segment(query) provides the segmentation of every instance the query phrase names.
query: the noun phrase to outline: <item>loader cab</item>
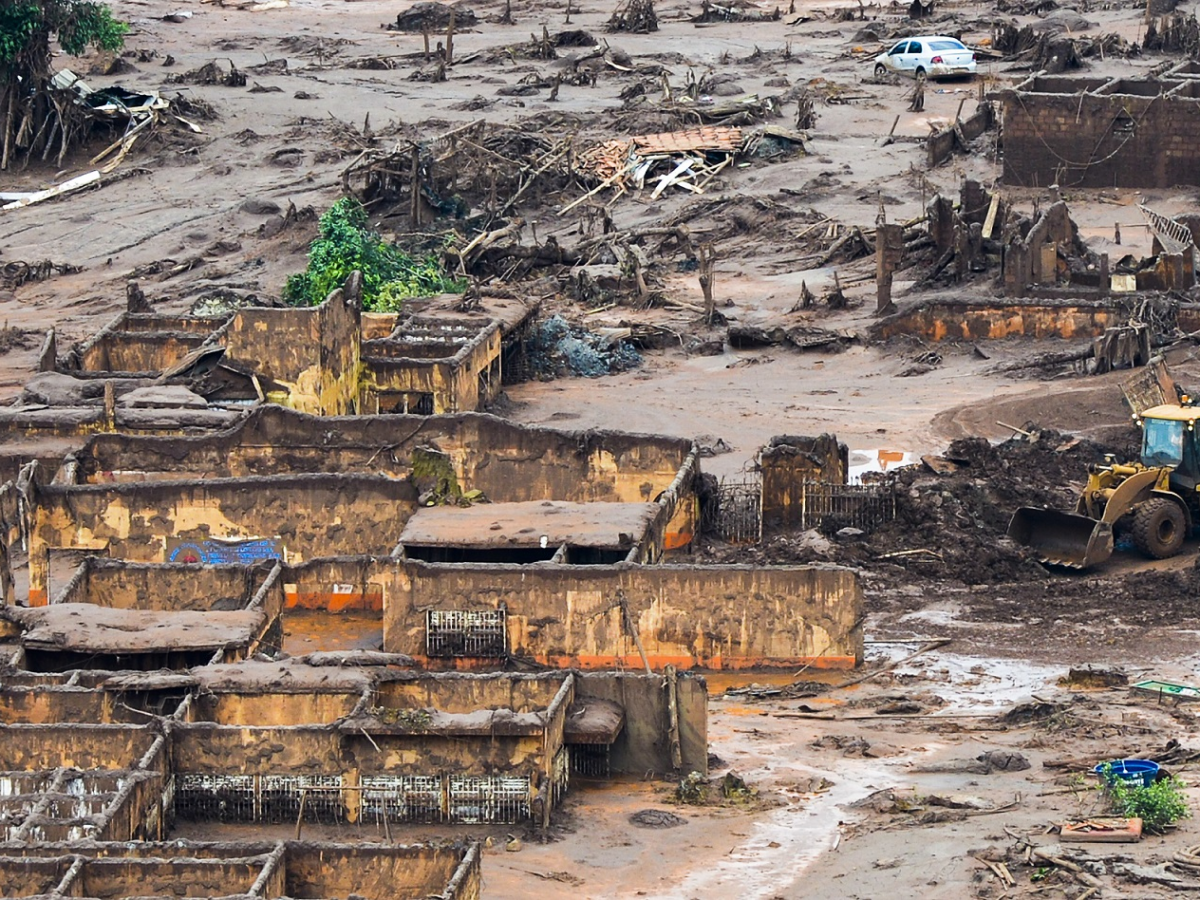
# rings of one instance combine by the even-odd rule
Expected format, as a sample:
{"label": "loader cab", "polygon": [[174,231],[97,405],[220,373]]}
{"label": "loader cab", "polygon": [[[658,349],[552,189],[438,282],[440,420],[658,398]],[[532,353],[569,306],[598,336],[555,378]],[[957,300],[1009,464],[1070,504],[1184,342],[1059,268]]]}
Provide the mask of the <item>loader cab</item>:
{"label": "loader cab", "polygon": [[1143,440],[1141,460],[1148,467],[1170,467],[1175,468],[1183,464],[1184,458],[1184,448],[1187,424],[1181,420],[1144,418],[1143,423]]}
{"label": "loader cab", "polygon": [[1141,460],[1144,466],[1155,468],[1166,467],[1172,469],[1171,480],[1189,488],[1195,488],[1200,478],[1200,457],[1197,453],[1195,423],[1200,417],[1200,407],[1161,406],[1145,410],[1139,418],[1143,431]]}

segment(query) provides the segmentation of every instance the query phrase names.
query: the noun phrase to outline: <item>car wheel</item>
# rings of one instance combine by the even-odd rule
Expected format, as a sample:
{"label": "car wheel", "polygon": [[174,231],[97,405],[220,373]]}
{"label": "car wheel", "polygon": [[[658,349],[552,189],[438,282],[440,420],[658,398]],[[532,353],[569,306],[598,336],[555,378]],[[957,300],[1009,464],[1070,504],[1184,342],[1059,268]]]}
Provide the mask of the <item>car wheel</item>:
{"label": "car wheel", "polygon": [[919,79],[927,77],[925,67],[917,67],[915,71],[915,77]]}
{"label": "car wheel", "polygon": [[886,75],[888,69],[881,63],[876,64],[874,71],[876,78],[880,78]]}

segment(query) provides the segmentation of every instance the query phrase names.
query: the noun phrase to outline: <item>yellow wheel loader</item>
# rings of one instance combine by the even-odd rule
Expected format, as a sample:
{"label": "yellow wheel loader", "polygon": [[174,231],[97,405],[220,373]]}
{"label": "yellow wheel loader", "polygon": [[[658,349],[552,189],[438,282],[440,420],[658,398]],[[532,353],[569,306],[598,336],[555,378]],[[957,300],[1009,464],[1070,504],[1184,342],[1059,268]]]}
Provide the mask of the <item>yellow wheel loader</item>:
{"label": "yellow wheel loader", "polygon": [[1160,560],[1177,554],[1200,517],[1200,448],[1197,444],[1195,426],[1200,417],[1200,407],[1164,403],[1135,412],[1133,418],[1143,431],[1141,461],[1122,465],[1109,458],[1106,464],[1089,466],[1087,483],[1073,513],[1028,507],[1019,508],[1010,521],[1007,535],[1016,542],[1033,548],[1043,562],[1082,569],[1101,563],[1112,555],[1117,530],[1128,534],[1141,553]]}
{"label": "yellow wheel loader", "polygon": [[1087,483],[1072,513],[1029,507],[1018,509],[1009,523],[1008,536],[1018,543],[1033,548],[1043,562],[1083,569],[1106,561],[1112,553],[1118,532],[1128,536],[1139,550],[1152,558],[1167,558],[1179,552],[1186,537],[1200,521],[1200,449],[1196,442],[1195,422],[1200,418],[1200,409],[1176,383],[1161,356],[1156,356],[1120,386],[1134,423],[1142,428],[1142,449],[1140,462],[1118,464],[1109,456],[1104,465],[1089,466]]}

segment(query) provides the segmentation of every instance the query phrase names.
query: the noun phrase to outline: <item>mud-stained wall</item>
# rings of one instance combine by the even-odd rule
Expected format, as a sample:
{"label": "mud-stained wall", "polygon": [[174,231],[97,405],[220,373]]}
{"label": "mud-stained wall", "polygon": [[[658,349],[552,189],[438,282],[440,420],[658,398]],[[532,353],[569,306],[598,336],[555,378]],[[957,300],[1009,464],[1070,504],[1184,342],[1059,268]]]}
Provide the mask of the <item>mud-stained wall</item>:
{"label": "mud-stained wall", "polygon": [[123,332],[115,331],[107,334],[80,352],[80,368],[86,372],[157,373],[176,363],[206,340],[208,334]]}
{"label": "mud-stained wall", "polygon": [[369,739],[360,732],[345,734],[316,726],[221,726],[209,723],[191,723],[177,727],[172,744],[173,769],[177,773],[259,775],[342,775],[345,783],[352,783],[359,774],[432,775],[444,772],[478,775],[532,773],[544,768],[541,732],[527,735],[403,733],[397,734],[372,733]]}
{"label": "mud-stained wall", "polygon": [[861,664],[863,599],[858,579],[853,570],[837,567],[666,566],[454,565],[404,561],[380,570],[389,579],[385,587],[384,648],[426,661],[426,610],[505,609],[510,655],[558,667],[601,668],[640,666],[641,658],[626,621],[625,605],[652,666],[713,669],[814,666],[820,668],[848,668]]}
{"label": "mud-stained wall", "polygon": [[329,724],[347,715],[353,710],[361,695],[357,693],[290,693],[278,692],[256,693],[205,693],[197,694],[189,708],[188,721],[237,726],[245,725],[258,726],[287,723]]}
{"label": "mud-stained wall", "polygon": [[42,895],[50,897],[67,872],[72,862],[69,857],[53,860],[13,858],[0,858],[0,882],[6,897],[34,897]]}
{"label": "mud-stained wall", "polygon": [[83,867],[81,877],[76,880],[80,896],[92,898],[118,898],[130,896],[130,888],[135,886],[138,896],[199,898],[229,896],[249,893],[260,870],[261,865],[229,860],[140,860],[107,858],[91,861]]}
{"label": "mud-stained wall", "polygon": [[104,551],[109,557],[142,562],[164,562],[168,537],[186,540],[277,538],[289,560],[301,561],[336,550],[354,554],[390,551],[415,506],[416,492],[409,482],[382,477],[319,475],[98,485],[51,485],[38,487],[29,544],[30,602],[34,605],[46,604],[50,549],[68,548]]}
{"label": "mud-stained wall", "polygon": [[411,677],[400,677],[378,686],[378,706],[389,708],[434,708],[447,711],[468,712],[481,709],[509,709],[517,713],[542,711],[549,707],[562,685],[563,676],[560,672],[543,675],[506,675],[500,679],[493,675],[476,675],[464,673],[448,673],[432,677],[414,672]]}
{"label": "mud-stained wall", "polygon": [[875,334],[884,339],[900,335],[914,335],[930,340],[956,340],[979,341],[1018,336],[1044,338],[1048,337],[1075,338],[1100,336],[1108,328],[1124,324],[1127,317],[1117,306],[1063,303],[1059,304],[1029,302],[991,305],[971,303],[932,303],[897,313],[874,326]]}
{"label": "mud-stained wall", "polygon": [[150,749],[156,736],[145,727],[116,725],[11,725],[0,727],[0,757],[9,771],[52,771],[60,766],[82,769],[120,769],[130,767]]}
{"label": "mud-stained wall", "polygon": [[[625,725],[610,751],[610,766],[613,773],[643,775],[647,772],[667,773],[674,769],[669,740],[670,729],[669,684],[665,678],[647,678],[639,674],[620,672],[583,672],[577,676],[576,702],[594,698],[615,702],[625,710]],[[676,691],[682,772],[708,772],[707,712],[708,706],[707,687],[702,677],[682,672],[676,680]]]}
{"label": "mud-stained wall", "polygon": [[[77,723],[92,724],[113,722],[116,707],[111,693],[79,688],[52,688],[44,686],[36,688],[0,686],[0,724],[58,724]],[[126,720],[123,716],[116,721]]]}
{"label": "mud-stained wall", "polygon": [[482,489],[495,503],[540,500],[647,502],[669,487],[691,454],[691,440],[618,432],[573,432],[523,426],[487,414],[465,413],[453,416],[362,416],[332,420],[311,417],[268,405],[225,433],[192,437],[164,438],[97,435],[79,453],[79,478],[95,482],[113,471],[158,473],[179,472],[197,479],[299,472],[327,472],[408,474],[413,448],[431,446],[451,455],[462,489]]}
{"label": "mud-stained wall", "polygon": [[359,299],[356,294],[338,289],[317,307],[280,309],[254,307],[238,310],[225,335],[227,358],[232,362],[239,363],[286,387],[289,392],[288,405],[297,410],[317,415],[347,415],[355,412],[358,392],[361,331]]}
{"label": "mud-stained wall", "polygon": [[392,900],[396,898],[443,897],[447,900],[478,900],[478,857],[474,856],[474,879],[469,872],[460,890],[450,894],[443,892],[463,861],[463,850],[453,847],[399,848],[395,851],[380,847],[338,847],[289,851],[286,870],[286,896],[297,898],[322,898],[358,896],[368,900]]}
{"label": "mud-stained wall", "polygon": [[118,899],[132,896],[215,897],[248,895],[260,875],[265,877],[256,895],[266,898],[322,898],[359,896],[366,900],[418,900],[435,896],[444,900],[478,900],[480,893],[480,856],[477,845],[464,842],[408,845],[346,844],[285,841],[282,857],[269,874],[266,870],[277,845],[260,843],[229,843],[213,844],[173,841],[169,843],[42,843],[38,845],[6,844],[0,847],[0,885],[6,896],[21,897],[52,894],[70,871],[75,873],[63,895]]}
{"label": "mud-stained wall", "polygon": [[[1048,88],[1062,93],[1017,90],[1003,92],[1003,182],[1009,185],[1044,188],[1056,183],[1064,188],[1087,187],[1166,188],[1200,183],[1200,101],[1186,96],[1158,95],[1175,87],[1175,83],[1146,81],[1124,82],[1106,93],[1092,93],[1096,80],[1037,79],[1051,83]],[[1141,85],[1149,91],[1146,97],[1131,93]]]}
{"label": "mud-stained wall", "polygon": [[268,562],[252,567],[228,565],[149,565],[92,557],[81,563],[81,574],[51,598],[51,603],[85,603],[115,609],[222,611],[245,609],[266,579],[271,567]]}
{"label": "mud-stained wall", "polygon": [[322,610],[334,613],[345,611],[362,611],[382,613],[384,598],[384,580],[379,575],[379,563],[372,557],[326,558],[288,567],[284,583],[286,605],[288,609]]}

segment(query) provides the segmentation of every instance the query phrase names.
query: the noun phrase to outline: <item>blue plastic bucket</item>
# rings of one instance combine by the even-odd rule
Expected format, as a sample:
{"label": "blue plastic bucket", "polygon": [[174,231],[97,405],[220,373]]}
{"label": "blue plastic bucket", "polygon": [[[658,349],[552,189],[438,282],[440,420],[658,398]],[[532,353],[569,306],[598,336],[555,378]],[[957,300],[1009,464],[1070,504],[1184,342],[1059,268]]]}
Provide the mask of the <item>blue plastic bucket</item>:
{"label": "blue plastic bucket", "polygon": [[[1159,765],[1153,761],[1137,759],[1127,759],[1125,760],[1114,760],[1096,765],[1092,771],[1102,778],[1106,778],[1110,784],[1120,781],[1127,784],[1148,787],[1154,783],[1159,770]],[[1105,769],[1111,765],[1111,772],[1106,776]]]}

